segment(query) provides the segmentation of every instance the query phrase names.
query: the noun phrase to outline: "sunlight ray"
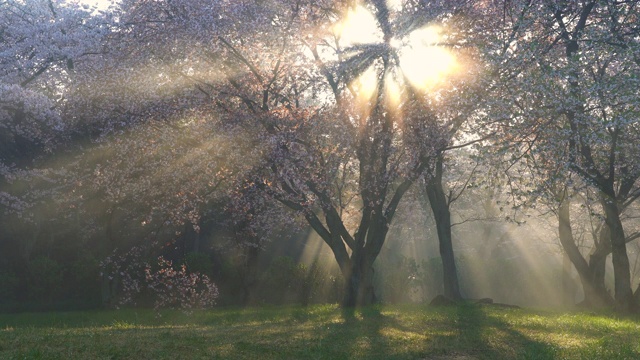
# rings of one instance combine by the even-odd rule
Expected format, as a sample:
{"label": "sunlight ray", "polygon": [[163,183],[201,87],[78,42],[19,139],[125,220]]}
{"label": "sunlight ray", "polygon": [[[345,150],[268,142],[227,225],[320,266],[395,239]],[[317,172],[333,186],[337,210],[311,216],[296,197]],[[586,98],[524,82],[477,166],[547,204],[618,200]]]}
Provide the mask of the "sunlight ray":
{"label": "sunlight ray", "polygon": [[[453,53],[441,45],[444,38],[444,28],[433,25],[429,25],[414,31],[402,38],[394,38],[390,40],[390,45],[397,51],[400,67],[408,85],[421,92],[427,92],[432,90],[443,83],[444,79],[460,70],[460,65]],[[359,5],[346,12],[344,20],[335,24],[332,29],[342,48],[347,48],[364,44],[376,44],[384,42],[382,32],[376,21],[375,16],[365,6]],[[374,94],[377,86],[372,67],[351,84],[358,90],[358,99],[360,103],[369,102]],[[400,0],[388,1],[388,6],[393,10],[400,10],[403,4]],[[396,83],[386,86],[387,95],[391,95],[388,91],[399,92],[401,84]],[[391,105],[400,103],[400,94],[390,96]]]}
{"label": "sunlight ray", "polygon": [[381,31],[377,25],[374,15],[368,10],[359,4],[354,8],[348,10],[347,14],[344,16],[344,20],[334,25],[333,30],[334,34],[340,39],[341,45],[347,47],[359,44],[367,44],[376,43],[382,41],[383,36]]}
{"label": "sunlight ray", "polygon": [[399,49],[401,66],[403,72],[410,83],[417,89],[425,91],[431,89],[443,80],[448,75],[454,73],[457,69],[458,65],[454,56],[446,49],[437,45],[440,40],[440,28],[433,26],[429,26],[415,31],[410,34],[406,42],[403,42]]}

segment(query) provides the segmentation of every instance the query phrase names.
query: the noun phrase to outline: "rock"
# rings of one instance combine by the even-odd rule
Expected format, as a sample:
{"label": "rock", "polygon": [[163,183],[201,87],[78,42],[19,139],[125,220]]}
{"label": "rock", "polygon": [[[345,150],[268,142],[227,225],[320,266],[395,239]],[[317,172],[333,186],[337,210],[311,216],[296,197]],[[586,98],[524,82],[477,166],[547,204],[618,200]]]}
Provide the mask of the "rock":
{"label": "rock", "polygon": [[443,295],[438,295],[430,302],[429,306],[446,306],[455,305],[455,301],[446,297]]}
{"label": "rock", "polygon": [[475,301],[476,304],[493,304],[494,302],[492,298],[482,298]]}

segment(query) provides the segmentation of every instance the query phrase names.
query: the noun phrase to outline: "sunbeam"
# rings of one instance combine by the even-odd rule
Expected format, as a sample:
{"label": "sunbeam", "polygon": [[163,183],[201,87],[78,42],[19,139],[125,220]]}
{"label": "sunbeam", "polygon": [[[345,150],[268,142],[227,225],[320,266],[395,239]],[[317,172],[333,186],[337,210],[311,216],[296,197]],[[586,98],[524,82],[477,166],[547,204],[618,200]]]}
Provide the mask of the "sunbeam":
{"label": "sunbeam", "polygon": [[414,88],[421,90],[428,90],[437,85],[449,75],[455,72],[459,66],[453,54],[447,49],[438,45],[442,38],[442,29],[435,26],[429,26],[412,32],[408,37],[407,42],[399,42],[399,48],[401,68],[405,76]]}
{"label": "sunbeam", "polygon": [[[401,86],[405,83],[412,86],[415,90],[426,93],[440,85],[446,78],[460,70],[460,65],[453,53],[443,45],[445,38],[445,28],[433,25],[429,25],[413,31],[408,35],[401,38],[392,38],[390,43],[397,53],[403,80],[391,77],[385,78],[386,83],[392,82],[396,84],[386,84],[386,95],[390,96],[392,105],[396,105],[400,102]],[[365,6],[359,5],[346,12],[344,20],[334,25],[333,31],[340,44],[340,49],[348,49],[357,45],[383,43],[383,35],[374,15]],[[369,101],[375,92],[377,85],[376,76],[373,65],[353,82],[358,92],[359,101]],[[393,11],[401,9],[403,3],[399,0],[388,1],[388,5]],[[390,95],[389,90],[396,93]]]}

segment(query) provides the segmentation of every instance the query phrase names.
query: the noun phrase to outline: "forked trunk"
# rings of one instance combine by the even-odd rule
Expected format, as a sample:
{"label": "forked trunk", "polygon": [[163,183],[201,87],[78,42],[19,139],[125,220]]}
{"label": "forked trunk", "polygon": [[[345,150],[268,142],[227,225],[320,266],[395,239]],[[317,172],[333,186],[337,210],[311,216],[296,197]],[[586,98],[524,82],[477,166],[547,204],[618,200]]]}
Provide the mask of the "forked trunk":
{"label": "forked trunk", "polygon": [[609,238],[601,231],[600,235],[600,240],[596,244],[596,248],[589,257],[589,262],[584,258],[579,249],[572,234],[570,214],[570,203],[569,199],[565,197],[561,202],[558,210],[559,232],[560,242],[566,254],[578,272],[584,292],[584,305],[591,308],[595,308],[607,306],[612,304],[613,300],[606,290],[604,280],[608,244]]}

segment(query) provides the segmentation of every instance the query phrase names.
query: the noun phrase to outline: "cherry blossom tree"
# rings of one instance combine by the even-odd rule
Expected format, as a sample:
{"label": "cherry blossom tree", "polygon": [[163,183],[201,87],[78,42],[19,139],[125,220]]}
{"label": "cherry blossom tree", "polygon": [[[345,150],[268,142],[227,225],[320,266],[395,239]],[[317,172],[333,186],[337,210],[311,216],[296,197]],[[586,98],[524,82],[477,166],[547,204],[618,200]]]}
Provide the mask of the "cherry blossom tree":
{"label": "cherry blossom tree", "polygon": [[508,123],[520,149],[519,156],[527,156],[534,151],[555,156],[551,159],[562,171],[574,173],[597,192],[604,214],[604,220],[610,236],[615,278],[615,306],[622,311],[634,310],[625,232],[621,219],[624,209],[640,197],[638,185],[638,146],[637,89],[638,57],[637,28],[634,24],[638,9],[637,2],[593,1],[558,3],[509,2],[517,9],[512,41],[506,44],[500,72],[506,80],[504,87],[504,99],[509,99],[511,118]]}
{"label": "cherry blossom tree", "polygon": [[103,16],[91,15],[90,10],[65,2],[37,1],[3,1],[0,5],[0,130],[0,195],[1,213],[6,216],[19,216],[22,220],[29,219],[33,208],[49,201],[57,185],[52,185],[59,170],[44,164],[54,156],[53,151],[65,143],[74,125],[64,113],[67,90],[71,83],[77,62],[93,57],[101,48],[101,40],[108,30],[105,24],[109,21]]}
{"label": "cherry blossom tree", "polygon": [[[198,109],[199,114],[214,114],[221,129],[242,129],[243,141],[253,146],[253,152],[241,152],[244,162],[232,172],[247,175],[239,186],[257,189],[302,216],[331,248],[345,277],[347,286],[344,304],[350,306],[371,303],[375,298],[372,282],[373,264],[381,249],[398,205],[411,184],[430,166],[442,170],[442,152],[452,145],[463,115],[430,109],[451,95],[445,91],[426,95],[417,91],[415,81],[401,70],[404,60],[401,42],[429,23],[446,19],[455,7],[407,2],[398,8],[391,8],[383,1],[359,4],[295,1],[230,4],[219,2],[187,3],[126,1],[120,4],[120,33],[116,36],[120,49],[118,61],[106,60],[100,65],[122,72],[122,76],[97,77],[93,72],[76,87],[78,92],[102,95],[90,97],[77,96],[76,109],[91,108],[90,114],[108,114],[108,124],[118,124],[112,117],[116,113],[124,125],[141,118],[143,132],[152,118],[170,122],[186,108]],[[359,8],[368,9],[377,25],[371,31],[380,33],[378,41],[354,44],[344,39],[350,35],[335,29],[342,23],[341,15]],[[156,167],[142,155],[139,162],[115,160],[117,172],[96,168],[96,175],[122,178],[99,182],[110,185],[110,193],[124,194],[133,173],[148,174],[139,167]],[[149,147],[136,135],[131,138],[133,151],[148,155],[155,142],[149,138]],[[167,196],[158,194],[146,198],[157,203],[152,209],[168,208]],[[155,186],[143,175],[133,194]],[[250,208],[255,198],[247,198],[241,208]],[[123,143],[116,151],[130,154]],[[131,95],[123,100],[122,92]],[[439,156],[440,166],[433,159]]]}
{"label": "cherry blossom tree", "polygon": [[[294,1],[227,4],[194,2],[189,4],[124,2],[121,22],[129,28],[124,37],[134,45],[140,39],[151,45],[138,48],[149,68],[161,73],[170,87],[191,81],[189,90],[175,97],[198,106],[209,103],[215,106],[222,121],[244,129],[244,136],[257,150],[242,186],[256,188],[302,216],[330,247],[346,279],[347,287],[344,304],[348,306],[367,304],[375,300],[372,282],[374,261],[379,253],[396,210],[404,194],[428,165],[431,154],[429,143],[437,140],[427,130],[436,120],[427,112],[419,112],[425,105],[415,96],[409,96],[406,102],[407,112],[401,117],[392,112],[390,85],[393,76],[404,83],[398,70],[399,61],[391,42],[424,24],[427,14],[435,21],[433,9],[410,3],[398,11],[391,11],[383,0],[365,5],[377,19],[382,36],[380,43],[343,46],[332,25],[339,22],[339,14],[350,10],[338,3]],[[366,80],[358,77],[367,72],[372,85],[367,87]],[[216,9],[217,18],[202,18],[210,15]]]}

